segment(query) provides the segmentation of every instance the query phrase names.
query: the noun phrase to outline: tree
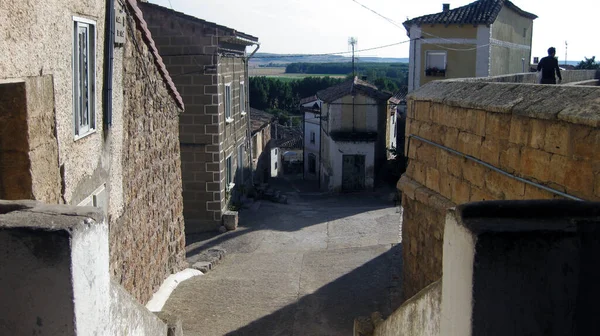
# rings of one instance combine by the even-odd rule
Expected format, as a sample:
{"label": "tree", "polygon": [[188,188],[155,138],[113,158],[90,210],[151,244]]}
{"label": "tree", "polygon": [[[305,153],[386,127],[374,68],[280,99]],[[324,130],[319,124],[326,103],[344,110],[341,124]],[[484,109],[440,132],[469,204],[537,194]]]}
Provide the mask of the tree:
{"label": "tree", "polygon": [[600,69],[600,63],[596,62],[595,60],[595,56],[593,56],[590,58],[584,57],[585,60],[582,61],[574,68],[579,69]]}

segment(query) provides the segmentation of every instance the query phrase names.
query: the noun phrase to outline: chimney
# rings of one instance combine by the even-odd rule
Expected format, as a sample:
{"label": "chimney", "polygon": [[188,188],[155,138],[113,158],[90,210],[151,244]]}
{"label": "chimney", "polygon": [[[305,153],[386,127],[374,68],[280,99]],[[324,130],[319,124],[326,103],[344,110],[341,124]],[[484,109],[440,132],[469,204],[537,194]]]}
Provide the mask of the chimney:
{"label": "chimney", "polygon": [[443,12],[448,12],[450,9],[450,5],[449,3],[445,3],[444,5],[443,3]]}

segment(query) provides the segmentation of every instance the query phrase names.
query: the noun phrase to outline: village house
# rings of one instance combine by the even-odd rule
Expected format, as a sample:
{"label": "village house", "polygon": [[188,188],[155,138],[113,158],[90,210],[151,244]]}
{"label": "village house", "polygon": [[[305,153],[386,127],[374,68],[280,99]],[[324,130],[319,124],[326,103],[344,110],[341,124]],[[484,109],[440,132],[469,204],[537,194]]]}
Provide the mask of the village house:
{"label": "village house", "polygon": [[[252,134],[252,157],[253,159],[252,166],[254,173],[254,184],[268,183],[269,179],[271,176],[271,166],[273,166],[270,146],[272,141],[271,140],[276,127],[276,117],[273,115],[257,109],[250,108],[250,115]],[[275,155],[275,160],[278,158]]]}
{"label": "village house", "polygon": [[318,168],[320,164],[319,158],[320,144],[321,106],[322,102],[315,96],[305,98],[300,101],[300,109],[303,114],[304,120],[304,179],[313,180],[318,180]]}
{"label": "village house", "polygon": [[59,0],[51,3],[13,1],[0,3],[0,98],[0,200],[30,199],[52,204],[91,206],[102,208],[108,221],[112,279],[124,286],[139,302],[145,304],[168,276],[185,268],[185,245],[179,139],[179,117],[184,107],[182,100],[153,44],[135,0],[121,2],[100,0],[90,1]]}
{"label": "village house", "polygon": [[405,21],[404,26],[410,39],[409,92],[414,90],[433,80],[453,78],[484,77],[515,73],[528,72],[531,59],[531,53],[533,22],[538,16],[522,10],[509,0],[480,0],[451,10],[450,4],[444,4],[442,12],[422,16]]}
{"label": "village house", "polygon": [[251,180],[251,155],[249,106],[248,101],[248,57],[246,47],[258,44],[258,38],[229,28],[150,3],[141,3],[140,5],[159,51],[186,105],[186,113],[180,120],[180,140],[181,144],[185,225],[187,233],[216,230],[221,226],[224,212],[228,210],[230,199],[234,193],[239,193]]}
{"label": "village house", "polygon": [[320,117],[321,122],[320,127],[319,173],[320,185],[322,189],[332,191],[351,191],[373,189],[380,168],[386,159],[386,140],[389,120],[388,113],[388,100],[392,94],[381,91],[374,85],[355,77],[342,83],[318,92],[317,96],[322,102]]}
{"label": "village house", "polygon": [[395,157],[400,157],[404,156],[404,140],[406,120],[406,97],[407,91],[404,89],[397,92],[389,99],[388,103],[390,118],[388,125],[389,126],[386,132],[386,140],[388,151],[388,159],[391,159]]}

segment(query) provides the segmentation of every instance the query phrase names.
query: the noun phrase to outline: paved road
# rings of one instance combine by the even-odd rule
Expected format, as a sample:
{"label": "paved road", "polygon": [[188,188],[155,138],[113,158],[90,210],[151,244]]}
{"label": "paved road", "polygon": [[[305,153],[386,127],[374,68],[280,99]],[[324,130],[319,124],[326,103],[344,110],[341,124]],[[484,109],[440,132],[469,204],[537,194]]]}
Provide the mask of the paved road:
{"label": "paved road", "polygon": [[242,211],[238,230],[214,237],[190,244],[187,252],[191,260],[198,251],[217,245],[227,250],[227,256],[213,271],[180,284],[166,304],[164,310],[182,316],[185,335],[257,335],[261,336],[282,335],[310,336],[315,335],[351,335],[354,317],[378,311],[386,315],[398,306],[401,262],[400,228],[401,217],[389,196],[374,193],[357,195],[329,196],[291,192],[289,205],[261,202],[260,207]]}

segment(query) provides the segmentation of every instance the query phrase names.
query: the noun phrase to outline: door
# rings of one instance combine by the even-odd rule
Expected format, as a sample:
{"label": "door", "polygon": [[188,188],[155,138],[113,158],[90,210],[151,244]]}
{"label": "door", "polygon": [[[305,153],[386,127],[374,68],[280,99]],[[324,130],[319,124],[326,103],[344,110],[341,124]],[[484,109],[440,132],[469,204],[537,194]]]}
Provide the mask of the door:
{"label": "door", "polygon": [[342,180],[342,191],[350,191],[365,190],[365,155],[343,155]]}

